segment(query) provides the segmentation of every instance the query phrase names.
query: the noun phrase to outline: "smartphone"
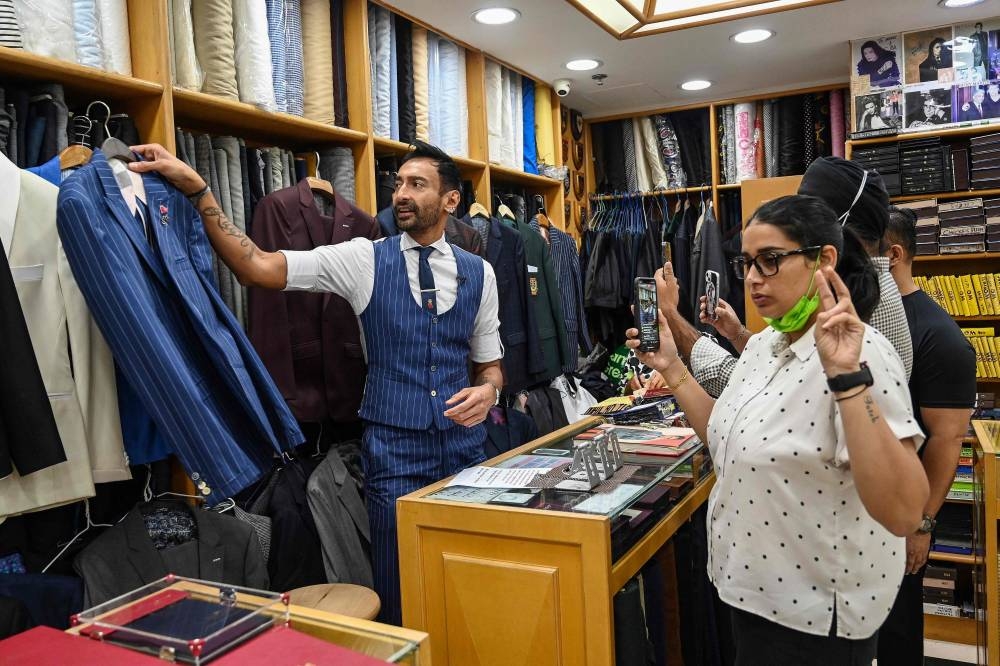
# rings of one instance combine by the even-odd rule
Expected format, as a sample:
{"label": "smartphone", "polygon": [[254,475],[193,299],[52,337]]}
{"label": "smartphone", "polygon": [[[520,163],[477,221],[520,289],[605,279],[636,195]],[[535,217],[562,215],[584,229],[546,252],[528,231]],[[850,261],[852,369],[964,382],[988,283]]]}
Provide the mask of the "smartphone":
{"label": "smartphone", "polygon": [[637,350],[645,352],[658,350],[659,346],[658,313],[658,308],[656,284],[653,278],[640,278],[635,279],[634,285],[635,289],[634,310],[635,327],[639,332],[640,344]]}
{"label": "smartphone", "polygon": [[719,300],[719,273],[713,270],[706,270],[705,277],[705,281],[706,311],[708,318],[714,321],[718,319],[718,315],[717,311]]}

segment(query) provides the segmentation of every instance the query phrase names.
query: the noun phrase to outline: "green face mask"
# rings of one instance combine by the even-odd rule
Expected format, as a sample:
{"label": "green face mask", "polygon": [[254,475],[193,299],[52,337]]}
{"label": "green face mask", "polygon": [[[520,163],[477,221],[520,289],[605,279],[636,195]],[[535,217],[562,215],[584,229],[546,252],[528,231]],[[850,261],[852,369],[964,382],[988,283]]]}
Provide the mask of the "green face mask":
{"label": "green face mask", "polygon": [[791,309],[778,318],[762,317],[766,323],[778,332],[785,333],[795,332],[803,329],[814,312],[818,309],[820,301],[818,291],[811,296],[809,296],[814,284],[815,275],[819,265],[818,256],[816,264],[805,294],[801,297]]}

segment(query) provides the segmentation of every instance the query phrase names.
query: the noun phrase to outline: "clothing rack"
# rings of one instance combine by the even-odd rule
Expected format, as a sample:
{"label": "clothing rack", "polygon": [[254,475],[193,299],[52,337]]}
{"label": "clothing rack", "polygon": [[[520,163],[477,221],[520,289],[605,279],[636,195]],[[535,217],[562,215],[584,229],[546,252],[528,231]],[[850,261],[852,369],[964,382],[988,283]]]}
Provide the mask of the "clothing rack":
{"label": "clothing rack", "polygon": [[610,194],[590,194],[590,201],[618,200],[632,198],[647,198],[661,196],[678,196],[688,194],[707,192],[713,190],[711,185],[701,186],[669,190],[666,189],[643,192],[629,192]]}

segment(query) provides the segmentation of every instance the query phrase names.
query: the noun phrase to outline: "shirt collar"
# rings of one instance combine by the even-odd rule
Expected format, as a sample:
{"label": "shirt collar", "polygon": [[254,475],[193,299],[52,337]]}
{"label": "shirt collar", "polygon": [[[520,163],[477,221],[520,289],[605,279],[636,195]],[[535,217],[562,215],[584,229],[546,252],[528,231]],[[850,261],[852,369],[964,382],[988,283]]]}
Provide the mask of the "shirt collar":
{"label": "shirt collar", "polygon": [[877,270],[879,274],[889,272],[890,266],[890,262],[888,257],[882,256],[872,256],[871,259]]}
{"label": "shirt collar", "polygon": [[0,153],[0,189],[6,193],[0,199],[0,238],[6,255],[9,259],[19,199],[21,176],[20,169]]}
{"label": "shirt collar", "polygon": [[786,334],[780,333],[771,329],[772,337],[770,344],[771,351],[774,356],[779,356],[785,351],[790,349],[800,361],[807,361],[816,350],[814,333],[815,327],[814,323],[796,342],[790,342],[790,337]]}
{"label": "shirt collar", "polygon": [[[406,232],[402,232],[401,237],[400,245],[401,253],[421,245]],[[429,245],[444,254],[450,254],[450,247],[445,238],[444,233],[437,241]]]}

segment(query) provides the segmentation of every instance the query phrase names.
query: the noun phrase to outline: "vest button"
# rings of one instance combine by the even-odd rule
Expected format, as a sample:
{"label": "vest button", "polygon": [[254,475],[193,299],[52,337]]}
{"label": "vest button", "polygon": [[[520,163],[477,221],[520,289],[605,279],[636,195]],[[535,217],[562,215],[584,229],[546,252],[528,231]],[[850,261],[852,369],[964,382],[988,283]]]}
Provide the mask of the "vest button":
{"label": "vest button", "polygon": [[436,348],[437,347],[437,343],[435,342],[431,342],[431,346],[432,348]]}
{"label": "vest button", "polygon": [[431,397],[436,397],[437,395],[437,391],[432,389],[430,393]]}
{"label": "vest button", "polygon": [[437,368],[437,366],[436,365],[432,365],[430,368],[431,373],[432,372],[436,372]]}
{"label": "vest button", "polygon": [[432,319],[432,323],[436,324],[437,322],[438,324],[438,318],[437,316],[433,316]]}

